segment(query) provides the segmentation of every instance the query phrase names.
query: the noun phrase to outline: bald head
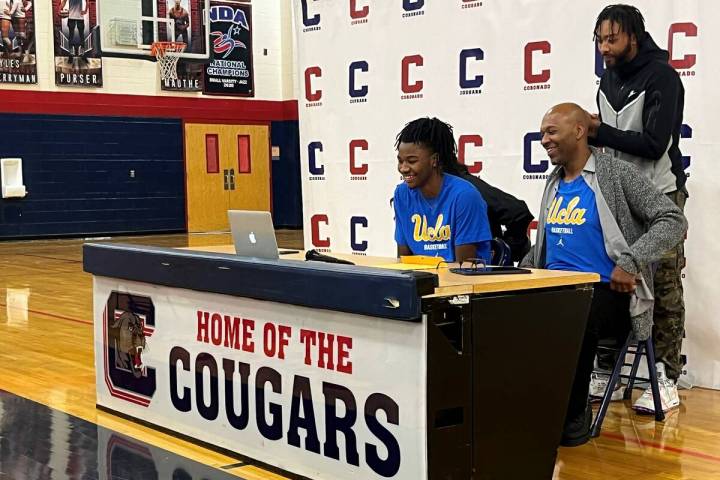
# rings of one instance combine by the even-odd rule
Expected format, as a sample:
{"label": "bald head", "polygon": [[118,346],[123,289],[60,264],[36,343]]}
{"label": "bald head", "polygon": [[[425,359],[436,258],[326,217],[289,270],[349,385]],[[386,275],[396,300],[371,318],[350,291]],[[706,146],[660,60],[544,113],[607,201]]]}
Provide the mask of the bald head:
{"label": "bald head", "polygon": [[553,115],[559,119],[575,125],[579,125],[583,127],[585,133],[587,133],[590,121],[590,117],[586,111],[578,105],[574,103],[562,103],[552,107],[546,112],[545,117]]}
{"label": "bald head", "polygon": [[541,123],[542,145],[546,149],[553,164],[565,165],[575,157],[580,157],[588,151],[587,134],[590,122],[589,114],[577,104],[571,103],[563,103],[554,106],[545,113]]}

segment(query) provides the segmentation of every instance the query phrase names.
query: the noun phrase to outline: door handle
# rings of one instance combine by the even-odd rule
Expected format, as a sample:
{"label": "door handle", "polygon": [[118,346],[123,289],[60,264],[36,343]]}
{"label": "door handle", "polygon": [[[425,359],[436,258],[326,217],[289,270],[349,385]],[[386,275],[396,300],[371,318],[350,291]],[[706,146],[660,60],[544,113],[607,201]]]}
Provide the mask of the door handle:
{"label": "door handle", "polygon": [[231,190],[235,190],[235,174],[234,169],[230,169],[229,178],[229,189]]}
{"label": "door handle", "polygon": [[229,173],[228,169],[224,169],[224,176],[223,174],[224,181],[223,179],[224,186],[224,190],[228,190],[229,188]]}

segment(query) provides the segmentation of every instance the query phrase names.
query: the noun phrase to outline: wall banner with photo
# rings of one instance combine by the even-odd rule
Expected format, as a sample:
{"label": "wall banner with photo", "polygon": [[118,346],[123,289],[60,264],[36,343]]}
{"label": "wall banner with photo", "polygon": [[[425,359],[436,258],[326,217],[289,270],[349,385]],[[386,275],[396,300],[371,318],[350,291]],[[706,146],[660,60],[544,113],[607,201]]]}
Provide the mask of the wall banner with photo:
{"label": "wall banner with photo", "polygon": [[100,48],[100,28],[98,24],[97,9],[97,2],[93,0],[53,0],[53,22],[54,40],[55,82],[57,86],[102,87],[103,83],[102,66],[102,56]]}
{"label": "wall banner with photo", "polygon": [[225,1],[211,2],[210,17],[210,37],[211,43],[210,60],[205,69],[204,93],[243,96],[254,96],[253,64],[252,53],[252,24],[251,5]]}
{"label": "wall banner with photo", "polygon": [[[203,40],[202,35],[202,25],[192,21],[193,18],[199,18],[199,13],[204,2],[197,0],[160,0],[159,14],[173,21],[173,35],[167,35],[173,41],[186,43],[184,53],[195,53]],[[176,76],[161,76],[161,90],[173,91],[198,92],[202,90],[202,74],[205,63],[179,58],[176,67]]]}
{"label": "wall banner with photo", "polygon": [[0,4],[4,7],[0,12],[1,39],[0,46],[0,83],[21,84],[37,84],[37,70],[35,42],[35,30],[33,2],[29,0],[3,0]]}

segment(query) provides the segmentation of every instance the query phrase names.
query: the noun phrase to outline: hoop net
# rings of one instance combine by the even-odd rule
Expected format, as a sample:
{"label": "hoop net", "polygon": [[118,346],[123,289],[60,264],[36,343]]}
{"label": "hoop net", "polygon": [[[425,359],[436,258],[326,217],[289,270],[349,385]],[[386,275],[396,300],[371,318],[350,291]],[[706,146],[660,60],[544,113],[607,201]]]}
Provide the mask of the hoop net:
{"label": "hoop net", "polygon": [[156,58],[159,65],[161,76],[163,80],[178,80],[176,68],[179,58],[179,54],[185,50],[186,46],[185,42],[154,42],[152,45],[151,52]]}

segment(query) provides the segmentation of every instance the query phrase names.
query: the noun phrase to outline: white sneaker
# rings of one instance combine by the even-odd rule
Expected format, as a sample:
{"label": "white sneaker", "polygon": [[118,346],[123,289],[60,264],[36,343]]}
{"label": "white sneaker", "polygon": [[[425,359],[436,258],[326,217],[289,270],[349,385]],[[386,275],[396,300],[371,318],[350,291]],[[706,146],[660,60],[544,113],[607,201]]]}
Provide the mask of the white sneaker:
{"label": "white sneaker", "polygon": [[[590,402],[600,402],[607,388],[608,383],[610,379],[610,375],[601,373],[592,373],[590,383],[589,390]],[[618,380],[610,399],[612,401],[618,401],[623,399],[623,392],[621,388],[621,384]]]}
{"label": "white sneaker", "polygon": [[[666,377],[664,364],[658,363],[656,366],[662,411],[666,412],[679,406],[680,402],[676,385],[674,381]],[[652,388],[648,387],[640,398],[633,404],[633,409],[641,413],[654,414],[655,410],[652,392]]]}

